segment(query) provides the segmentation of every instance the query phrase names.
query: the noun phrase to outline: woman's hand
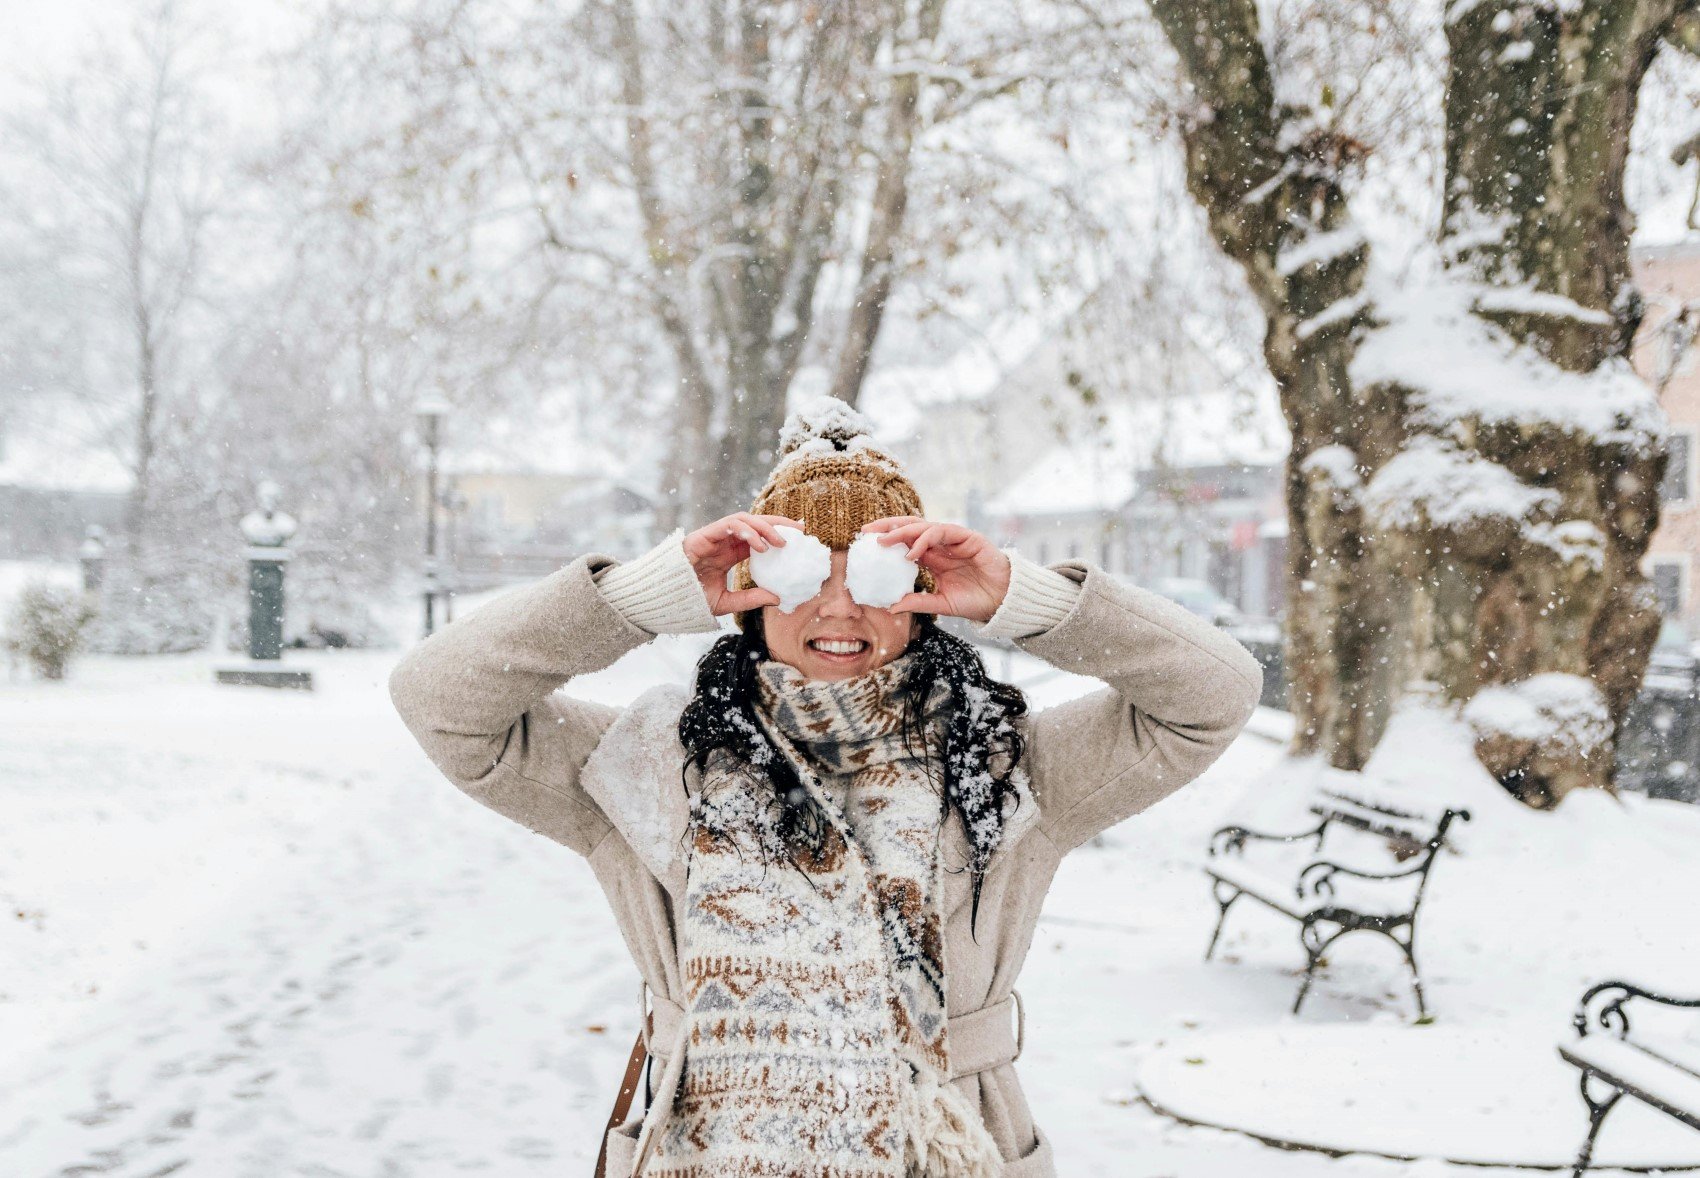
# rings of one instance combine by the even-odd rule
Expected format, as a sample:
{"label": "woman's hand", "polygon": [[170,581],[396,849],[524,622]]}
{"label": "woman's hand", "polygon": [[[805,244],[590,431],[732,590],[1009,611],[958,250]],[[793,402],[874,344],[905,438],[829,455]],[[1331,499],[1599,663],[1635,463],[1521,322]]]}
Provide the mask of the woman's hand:
{"label": "woman's hand", "polygon": [[756,585],[741,591],[728,590],[727,573],[753,551],[764,551],[771,547],[783,547],[785,542],[774,528],[780,524],[801,528],[802,524],[787,517],[740,512],[722,518],[686,535],[683,540],[684,550],[700,581],[712,613],[717,616],[779,603],[779,596]]}
{"label": "woman's hand", "polygon": [[894,612],[921,612],[962,617],[982,623],[990,619],[1001,604],[1008,589],[1011,575],[1009,558],[978,532],[961,525],[931,521],[913,515],[880,519],[864,526],[862,532],[882,533],[879,544],[906,543],[910,558],[931,572],[936,586],[932,593],[911,592],[889,607]]}

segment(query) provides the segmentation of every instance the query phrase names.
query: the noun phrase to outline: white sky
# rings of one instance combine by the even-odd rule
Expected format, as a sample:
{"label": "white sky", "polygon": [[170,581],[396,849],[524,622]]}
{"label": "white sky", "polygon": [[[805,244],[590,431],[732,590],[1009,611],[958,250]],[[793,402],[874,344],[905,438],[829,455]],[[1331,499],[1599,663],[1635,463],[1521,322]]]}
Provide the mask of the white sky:
{"label": "white sky", "polygon": [[[138,15],[154,8],[159,0],[4,0],[6,35],[0,37],[0,106],[16,100],[34,72],[54,73],[73,66],[80,51],[87,50],[101,33],[121,34]],[[185,14],[200,22],[228,30],[236,52],[260,52],[288,38],[292,31],[303,26],[304,15],[320,6],[316,0],[178,0]]]}
{"label": "white sky", "polygon": [[118,0],[12,0],[7,6],[8,35],[0,40],[0,99],[10,99],[18,83],[18,72],[32,65],[50,69],[69,60],[76,47],[96,27],[103,16],[123,15],[132,10],[132,5]]}

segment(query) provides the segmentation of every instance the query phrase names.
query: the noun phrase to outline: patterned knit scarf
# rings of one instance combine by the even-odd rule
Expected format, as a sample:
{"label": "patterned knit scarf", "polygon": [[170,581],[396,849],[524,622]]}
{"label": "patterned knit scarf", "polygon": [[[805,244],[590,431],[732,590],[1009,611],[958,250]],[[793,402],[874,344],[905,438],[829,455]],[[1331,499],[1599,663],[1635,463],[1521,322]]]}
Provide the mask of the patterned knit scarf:
{"label": "patterned knit scarf", "polygon": [[[774,659],[758,667],[759,715],[771,743],[790,760],[825,825],[819,852],[794,851],[779,834],[780,806],[764,776],[723,759],[712,761],[695,804],[685,902],[679,928],[687,1027],[679,1097],[658,1130],[642,1173],[653,1178],[792,1176],[830,1178],[991,1178],[1002,1171],[1001,1157],[976,1111],[944,1081],[949,1067],[939,846],[944,799],[925,769],[918,733],[914,751],[904,747],[901,684],[913,657],[906,655],[853,680],[819,682]],[[949,686],[939,682],[927,699],[925,737],[936,758],[940,753]]]}

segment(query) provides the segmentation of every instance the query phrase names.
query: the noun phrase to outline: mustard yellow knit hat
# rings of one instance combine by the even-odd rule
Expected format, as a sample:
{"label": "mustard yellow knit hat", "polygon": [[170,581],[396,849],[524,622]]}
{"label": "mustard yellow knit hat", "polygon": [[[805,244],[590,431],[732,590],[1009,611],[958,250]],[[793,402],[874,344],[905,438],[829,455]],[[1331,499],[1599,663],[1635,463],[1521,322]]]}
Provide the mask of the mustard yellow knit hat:
{"label": "mustard yellow knit hat", "polygon": [[[779,432],[779,453],[776,464],[749,510],[753,514],[775,514],[802,521],[804,530],[834,550],[847,550],[862,527],[871,521],[892,516],[924,515],[920,496],[907,477],[901,464],[872,441],[868,419],[840,400],[829,399],[791,413]],[[739,591],[754,586],[746,560],[734,567],[732,588]],[[931,573],[922,567],[917,574],[916,590],[930,593],[935,586]],[[734,618],[741,630],[745,621],[741,612]]]}

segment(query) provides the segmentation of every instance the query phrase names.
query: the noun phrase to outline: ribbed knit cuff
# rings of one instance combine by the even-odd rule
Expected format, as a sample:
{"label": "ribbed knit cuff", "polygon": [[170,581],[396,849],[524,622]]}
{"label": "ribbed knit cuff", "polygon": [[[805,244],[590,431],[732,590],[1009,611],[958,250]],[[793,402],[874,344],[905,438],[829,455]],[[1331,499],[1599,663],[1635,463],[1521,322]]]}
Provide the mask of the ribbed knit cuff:
{"label": "ribbed knit cuff", "polygon": [[710,609],[701,583],[683,549],[683,529],[677,529],[643,556],[604,568],[595,583],[606,601],[636,626],[655,634],[709,633],[721,629],[720,619]]}
{"label": "ribbed knit cuff", "polygon": [[1071,612],[1082,591],[1080,584],[1058,572],[1028,559],[1011,547],[1002,551],[1010,558],[1011,574],[1009,587],[1000,606],[988,621],[972,631],[977,638],[1020,638],[1043,632],[1060,622]]}

